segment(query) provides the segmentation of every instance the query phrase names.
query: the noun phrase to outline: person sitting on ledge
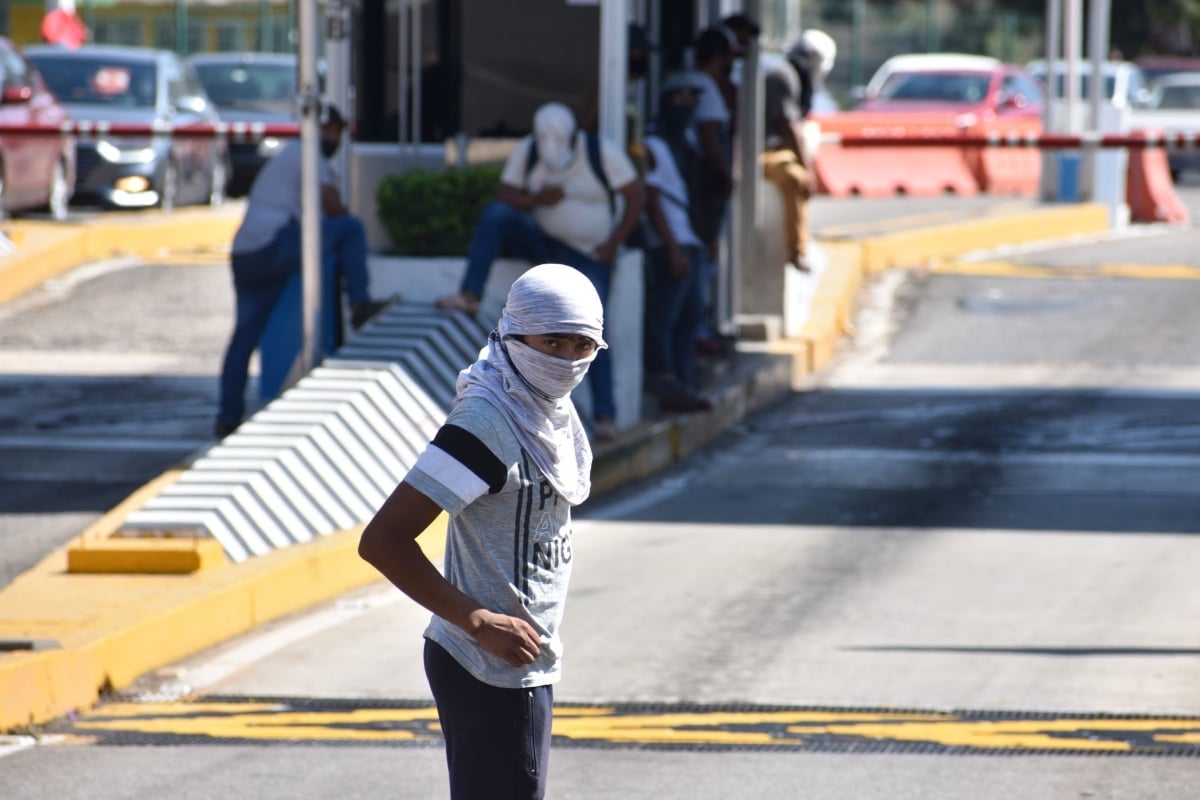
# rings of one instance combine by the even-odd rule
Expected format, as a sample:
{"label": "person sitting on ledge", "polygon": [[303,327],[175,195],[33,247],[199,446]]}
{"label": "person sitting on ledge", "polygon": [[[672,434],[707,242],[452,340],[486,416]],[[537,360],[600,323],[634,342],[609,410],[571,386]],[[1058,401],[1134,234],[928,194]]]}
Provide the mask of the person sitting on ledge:
{"label": "person sitting on ledge", "polygon": [[[495,199],[483,208],[469,247],[467,265],[458,293],[437,299],[437,308],[477,314],[493,262],[504,255],[534,263],[562,263],[577,269],[589,279],[606,306],[617,251],[637,226],[644,206],[643,186],[634,166],[621,148],[589,132],[579,130],[572,110],[559,102],[542,105],[533,116],[533,133],[521,139],[505,164]],[[602,350],[589,371],[596,439],[609,439],[615,436],[612,363],[608,350]],[[622,199],[620,216],[616,215],[616,196]]]}

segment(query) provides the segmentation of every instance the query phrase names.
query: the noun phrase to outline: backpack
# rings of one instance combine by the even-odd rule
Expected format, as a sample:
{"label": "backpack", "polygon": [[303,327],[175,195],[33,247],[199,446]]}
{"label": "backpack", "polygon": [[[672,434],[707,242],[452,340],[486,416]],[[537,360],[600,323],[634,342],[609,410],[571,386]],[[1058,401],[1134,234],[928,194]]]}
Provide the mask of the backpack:
{"label": "backpack", "polygon": [[[705,159],[686,139],[666,136],[656,132],[654,134],[666,144],[684,181],[688,194],[687,212],[690,225],[701,241],[707,243],[716,239],[719,235],[724,214],[725,198],[715,188],[718,179]],[[675,197],[666,198],[681,205]]]}

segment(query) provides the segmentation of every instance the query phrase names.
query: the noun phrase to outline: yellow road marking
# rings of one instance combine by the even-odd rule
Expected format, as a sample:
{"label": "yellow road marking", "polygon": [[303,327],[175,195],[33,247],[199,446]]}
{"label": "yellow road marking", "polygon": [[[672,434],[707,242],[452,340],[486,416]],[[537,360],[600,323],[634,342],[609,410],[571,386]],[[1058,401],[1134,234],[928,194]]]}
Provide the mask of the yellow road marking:
{"label": "yellow road marking", "polygon": [[1001,261],[964,262],[958,261],[944,261],[931,266],[930,271],[936,274],[1025,278],[1087,279],[1106,278],[1158,279],[1163,280],[1200,280],[1200,266],[1181,264],[1162,264],[1158,265],[1114,263],[1095,266],[1040,266]]}
{"label": "yellow road marking", "polygon": [[[653,709],[567,706],[555,708],[554,736],[575,742],[633,745],[781,748],[916,746],[985,752],[994,751],[1125,753],[1200,752],[1200,719],[1067,716],[1029,719],[1005,715],[874,711]],[[198,702],[190,703],[109,703],[83,715],[69,726],[70,741],[106,744],[132,738],[141,743],[185,737],[217,741],[346,741],[392,743],[432,743],[441,737],[435,707],[304,708],[282,703]]]}

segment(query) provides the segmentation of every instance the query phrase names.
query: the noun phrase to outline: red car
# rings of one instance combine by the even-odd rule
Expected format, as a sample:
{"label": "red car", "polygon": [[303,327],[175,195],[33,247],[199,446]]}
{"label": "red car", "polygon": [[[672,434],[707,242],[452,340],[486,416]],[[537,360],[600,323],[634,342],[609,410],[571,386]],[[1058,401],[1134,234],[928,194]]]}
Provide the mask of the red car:
{"label": "red car", "polygon": [[823,134],[881,139],[881,145],[856,148],[822,147],[815,155],[819,190],[833,194],[856,193],[973,193],[977,191],[1029,195],[1038,191],[1041,157],[1036,149],[980,147],[963,145],[916,146],[904,139],[1041,133],[1044,98],[1039,84],[1023,69],[986,56],[940,53],[895,56],[884,63],[860,95],[862,99],[852,111],[814,114]]}
{"label": "red car", "polygon": [[[65,219],[75,183],[75,148],[69,137],[56,135],[0,133],[0,213],[48,208],[54,219]],[[6,38],[0,38],[0,126],[60,127],[69,118],[69,114],[47,87],[39,73]]]}
{"label": "red car", "polygon": [[900,114],[948,114],[961,129],[998,121],[1033,120],[1040,122],[1043,102],[1042,91],[1036,80],[1021,68],[984,57],[963,56],[960,61],[944,54],[905,56],[898,58],[874,93],[869,93],[854,110],[858,112],[894,112]]}

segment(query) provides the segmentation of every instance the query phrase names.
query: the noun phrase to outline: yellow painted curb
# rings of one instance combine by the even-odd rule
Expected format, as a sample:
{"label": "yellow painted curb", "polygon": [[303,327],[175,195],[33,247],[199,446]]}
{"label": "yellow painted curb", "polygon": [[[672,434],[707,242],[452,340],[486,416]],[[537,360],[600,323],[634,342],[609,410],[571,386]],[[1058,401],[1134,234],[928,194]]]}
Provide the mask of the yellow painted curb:
{"label": "yellow painted curb", "polygon": [[[244,633],[264,623],[333,598],[358,587],[381,580],[381,575],[356,554],[360,528],[273,552],[237,565],[228,564],[188,575],[143,575],[71,574],[65,571],[66,549],[60,550],[0,592],[0,639],[58,641],[58,649],[0,653],[0,731],[17,729],[49,720],[95,703],[104,688],[125,686],[139,675]],[[432,560],[444,550],[446,518],[444,514],[418,540]]]}
{"label": "yellow painted curb", "polygon": [[17,246],[16,251],[0,258],[0,303],[6,302],[40,285],[53,277],[93,261],[120,256],[132,256],[145,259],[161,258],[169,254],[183,252],[225,252],[241,220],[244,206],[240,203],[230,203],[218,208],[178,209],[174,211],[113,212],[98,219],[82,223],[18,220],[5,223],[5,233]]}
{"label": "yellow painted curb", "polygon": [[35,288],[51,278],[87,262],[84,232],[81,228],[69,226],[57,227],[46,224],[25,223],[18,231],[9,234],[20,239],[17,251],[0,258],[0,303],[9,301]]}
{"label": "yellow painted curb", "polygon": [[85,242],[86,261],[90,261],[126,255],[149,259],[183,251],[196,251],[227,250],[241,220],[241,209],[223,207],[197,212],[182,209],[152,217],[108,222],[104,226],[87,226]]}
{"label": "yellow painted curb", "polygon": [[227,563],[223,548],[215,539],[197,537],[127,538],[114,537],[103,541],[69,548],[67,552],[67,570],[73,574],[188,574]]}
{"label": "yellow painted curb", "polygon": [[1066,237],[1105,232],[1110,229],[1107,207],[1101,204],[1088,203],[1046,207],[1023,213],[1002,214],[954,223],[867,237],[862,240],[863,253],[862,266],[867,275],[896,267],[918,267],[976,250],[1043,241],[1061,240]]}

